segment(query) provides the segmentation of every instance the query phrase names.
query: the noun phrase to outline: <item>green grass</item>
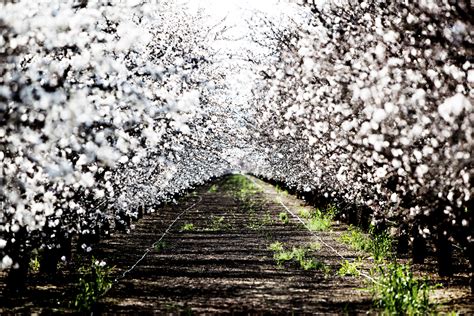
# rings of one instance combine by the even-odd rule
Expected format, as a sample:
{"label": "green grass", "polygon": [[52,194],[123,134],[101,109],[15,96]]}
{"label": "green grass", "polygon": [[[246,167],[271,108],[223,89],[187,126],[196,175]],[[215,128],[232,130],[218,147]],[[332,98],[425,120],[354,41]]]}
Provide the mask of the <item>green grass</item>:
{"label": "green grass", "polygon": [[358,260],[350,262],[347,260],[343,260],[341,267],[338,271],[339,276],[359,276],[360,274],[359,268],[362,263],[360,257]]}
{"label": "green grass", "polygon": [[205,230],[212,231],[221,231],[228,230],[232,227],[231,226],[228,222],[225,221],[225,217],[223,216],[211,216],[211,221],[208,228]]}
{"label": "green grass", "polygon": [[274,222],[270,212],[268,211],[262,216],[258,216],[253,209],[249,213],[249,217],[248,224],[246,225],[249,229],[259,231],[257,230],[262,230],[265,226],[272,225]]}
{"label": "green grass", "polygon": [[209,188],[208,193],[213,193],[217,192],[218,188],[219,187],[215,184],[214,184]]}
{"label": "green grass", "polygon": [[287,224],[289,223],[289,217],[287,212],[280,212],[278,216],[280,221],[281,222],[286,225]]}
{"label": "green grass", "polygon": [[90,265],[84,266],[79,269],[80,276],[77,293],[73,305],[76,309],[82,312],[86,312],[90,311],[99,298],[107,292],[112,287],[112,280],[110,275],[114,268],[115,267],[107,267],[105,262],[100,262],[93,257]]}
{"label": "green grass", "polygon": [[39,272],[40,268],[40,263],[39,256],[37,253],[33,253],[33,255],[31,259],[30,258],[29,268],[32,273],[36,273]]}
{"label": "green grass", "polygon": [[385,232],[379,233],[375,233],[373,227],[370,231],[370,234],[365,234],[360,229],[350,225],[347,232],[343,233],[340,238],[340,241],[348,245],[355,250],[367,252],[371,255],[376,262],[380,262],[392,257],[392,240],[390,236]]}
{"label": "green grass", "polygon": [[285,249],[285,245],[282,243],[277,241],[269,245],[268,249],[274,252],[273,258],[274,258],[278,266],[282,267],[286,264],[296,265],[300,268],[304,270],[318,270],[323,272],[326,274],[330,272],[330,268],[322,262],[318,261],[312,257],[310,253],[316,248],[315,245],[310,245],[310,247],[294,247],[290,250]]}
{"label": "green grass", "polygon": [[155,251],[160,252],[161,252],[166,249],[168,248],[168,244],[164,241],[158,241],[160,242],[156,243],[154,247]]}
{"label": "green grass", "polygon": [[377,282],[372,283],[371,290],[374,300],[375,306],[382,309],[385,315],[425,315],[434,312],[437,307],[435,304],[430,304],[429,296],[434,288],[427,284],[426,280],[422,281],[415,279],[411,271],[410,266],[396,263],[392,263],[378,267],[378,273]]}
{"label": "green grass", "polygon": [[334,206],[330,205],[323,210],[321,210],[318,208],[310,210],[305,208],[298,210],[298,214],[305,222],[308,228],[312,231],[326,231],[330,229],[335,216],[337,214],[337,210]]}
{"label": "green grass", "polygon": [[282,188],[278,185],[276,185],[275,188],[278,194],[282,194],[282,195],[286,196],[290,193],[288,191]]}
{"label": "green grass", "polygon": [[229,193],[239,200],[244,201],[251,200],[256,193],[261,192],[261,189],[253,183],[253,182],[243,175],[239,174],[234,174],[227,177],[221,186],[227,193]]}
{"label": "green grass", "polygon": [[196,228],[194,224],[190,223],[186,223],[182,225],[180,229],[181,232],[186,231],[192,231],[196,230]]}

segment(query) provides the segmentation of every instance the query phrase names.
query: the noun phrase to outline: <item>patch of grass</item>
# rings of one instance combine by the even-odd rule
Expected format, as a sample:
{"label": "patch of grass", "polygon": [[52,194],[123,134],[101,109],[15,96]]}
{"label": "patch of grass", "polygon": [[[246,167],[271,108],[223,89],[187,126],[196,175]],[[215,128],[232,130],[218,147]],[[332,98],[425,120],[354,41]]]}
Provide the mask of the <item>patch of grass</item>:
{"label": "patch of grass", "polygon": [[335,207],[331,207],[323,211],[317,208],[313,210],[303,209],[299,209],[298,213],[301,218],[305,220],[306,224],[311,231],[326,231],[330,229],[335,215]]}
{"label": "patch of grass", "polygon": [[371,242],[370,237],[362,232],[362,230],[358,229],[359,228],[353,226],[349,226],[347,232],[343,233],[340,238],[341,242],[348,245],[352,248],[359,251],[364,251],[369,252],[371,247]]}
{"label": "patch of grass", "polygon": [[208,193],[213,193],[217,192],[218,188],[219,187],[215,184],[214,184],[209,188]]}
{"label": "patch of grass", "polygon": [[258,217],[255,211],[251,211],[249,215],[249,220],[247,225],[246,226],[252,230],[262,230],[264,226],[271,225],[273,224],[273,219],[270,212],[268,211],[265,213],[263,217]]}
{"label": "patch of grass", "polygon": [[231,226],[229,223],[225,222],[225,217],[223,216],[211,216],[211,221],[207,230],[212,231],[220,231],[227,230],[231,228]]}
{"label": "patch of grass", "polygon": [[79,268],[80,276],[78,287],[78,292],[72,305],[78,310],[82,312],[87,312],[91,310],[93,306],[103,294],[104,294],[112,287],[112,281],[110,275],[114,268],[115,267],[107,267],[104,261],[98,261],[94,257],[89,265]]}
{"label": "patch of grass", "polygon": [[393,242],[391,237],[385,232],[375,234],[377,233],[372,233],[372,241],[371,252],[373,257],[375,261],[379,262],[392,257],[393,255],[392,250],[392,246]]}
{"label": "patch of grass", "polygon": [[311,211],[307,209],[302,209],[298,210],[298,215],[303,219],[310,219],[311,217]]}
{"label": "patch of grass", "polygon": [[283,243],[277,241],[269,245],[269,249],[275,252],[273,256],[278,266],[282,266],[287,263],[292,264],[298,265],[301,269],[306,270],[318,270],[323,272],[326,274],[330,272],[329,267],[323,263],[311,257],[309,253],[312,251],[311,247],[294,247],[290,250],[285,249],[285,247]]}
{"label": "patch of grass", "polygon": [[369,234],[365,234],[360,229],[350,225],[347,232],[342,234],[340,238],[340,241],[348,245],[354,249],[360,251],[364,251],[370,253],[376,262],[380,262],[392,256],[392,239],[387,233],[383,232],[377,234],[372,227]]}
{"label": "patch of grass", "polygon": [[275,188],[278,194],[282,194],[282,195],[286,196],[290,193],[288,191],[282,188],[278,185],[276,185]]}
{"label": "patch of grass", "polygon": [[253,195],[261,191],[262,190],[253,183],[253,182],[243,175],[239,174],[234,174],[229,176],[222,185],[222,188],[226,191],[230,193],[236,198],[240,200],[246,202],[244,201],[250,200]]}
{"label": "patch of grass", "polygon": [[279,217],[280,222],[281,222],[286,225],[287,224],[289,223],[289,217],[287,212],[280,212],[278,217]]}
{"label": "patch of grass", "polygon": [[273,223],[274,222],[270,212],[268,210],[264,215],[261,221],[262,225],[264,226],[268,225],[272,225]]}
{"label": "patch of grass", "polygon": [[360,267],[362,263],[360,257],[358,260],[351,262],[347,260],[343,260],[341,266],[342,267],[338,270],[338,274],[341,276],[359,276],[360,274],[359,267]]}
{"label": "patch of grass", "polygon": [[333,213],[325,212],[320,211],[322,210],[316,209],[311,214],[311,218],[309,219],[308,226],[312,231],[325,231],[330,229],[331,227],[332,221],[334,216]]}
{"label": "patch of grass", "polygon": [[169,247],[167,243],[166,242],[162,240],[157,243],[156,243],[154,247],[155,251],[160,252],[161,252]]}
{"label": "patch of grass", "polygon": [[311,242],[309,245],[309,249],[313,251],[317,251],[321,249],[321,244],[318,242]]}
{"label": "patch of grass", "polygon": [[192,223],[186,223],[182,225],[180,229],[181,232],[186,231],[195,231],[196,229],[195,225]]}
{"label": "patch of grass", "polygon": [[430,303],[429,296],[434,288],[427,284],[426,280],[422,281],[415,279],[411,271],[410,266],[396,263],[391,263],[387,265],[378,267],[379,274],[377,278],[377,282],[372,284],[371,291],[374,297],[375,305],[383,310],[386,315],[425,315],[435,310],[437,306]]}
{"label": "patch of grass", "polygon": [[35,252],[30,260],[29,266],[30,270],[32,273],[36,273],[39,272],[40,268],[40,264],[39,257],[37,253],[35,255]]}

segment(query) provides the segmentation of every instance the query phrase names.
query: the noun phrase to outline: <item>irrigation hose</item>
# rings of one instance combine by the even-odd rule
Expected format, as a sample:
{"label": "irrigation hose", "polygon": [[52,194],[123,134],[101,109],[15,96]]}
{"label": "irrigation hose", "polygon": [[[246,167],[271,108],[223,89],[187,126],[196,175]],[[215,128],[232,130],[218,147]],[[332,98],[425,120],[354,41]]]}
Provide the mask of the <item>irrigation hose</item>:
{"label": "irrigation hose", "polygon": [[156,241],[149,247],[147,248],[143,254],[131,267],[126,270],[112,282],[112,286],[101,296],[105,296],[108,291],[116,284],[121,280],[125,278],[127,274],[133,271],[145,258],[149,253],[153,251],[157,244],[159,244],[169,232],[174,225],[180,218],[183,215],[188,211],[193,208],[202,201],[202,197],[198,196],[199,200],[187,208],[177,215],[177,216],[171,223],[163,233],[160,238]]}

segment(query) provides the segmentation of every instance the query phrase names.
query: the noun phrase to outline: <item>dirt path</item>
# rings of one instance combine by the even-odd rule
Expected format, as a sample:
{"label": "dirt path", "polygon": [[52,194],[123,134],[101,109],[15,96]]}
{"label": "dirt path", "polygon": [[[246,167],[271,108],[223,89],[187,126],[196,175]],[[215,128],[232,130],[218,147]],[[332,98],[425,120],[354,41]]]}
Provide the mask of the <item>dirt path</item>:
{"label": "dirt path", "polygon": [[[301,313],[357,311],[362,312],[371,309],[370,295],[361,289],[364,285],[361,278],[337,276],[337,272],[341,259],[303,227],[299,222],[292,218],[286,224],[279,220],[279,214],[285,211],[277,197],[291,210],[295,212],[305,206],[301,201],[292,196],[277,192],[274,187],[255,179],[264,188],[265,192],[252,192],[243,200],[231,195],[240,188],[229,188],[224,179],[212,187],[202,188],[173,209],[175,215],[202,198],[200,202],[181,217],[163,240],[167,244],[164,250],[153,250],[130,272],[112,288],[101,302],[99,307],[102,313],[149,312],[237,313],[242,312],[269,313]],[[117,267],[118,276],[144,254],[147,245],[154,244],[174,217],[165,215],[150,216],[140,221],[130,235],[117,235],[113,242],[107,241],[96,249],[97,257],[106,259]],[[289,247],[320,244],[320,249],[313,251],[312,255],[325,269],[304,271],[299,265],[278,266],[273,257],[273,251],[268,249],[276,240]],[[330,231],[318,233],[323,242],[330,245],[347,258],[356,258],[358,254],[336,241],[344,228],[335,224]],[[182,230],[186,224],[189,230]]]}
{"label": "dirt path", "polygon": [[[371,261],[366,254],[356,252],[339,241],[342,234],[347,232],[347,226],[332,221],[331,228],[312,233],[290,214],[312,210],[305,202],[253,177],[227,176],[179,199],[178,203],[161,206],[154,214],[146,215],[137,222],[129,234],[115,233],[93,247],[92,255],[97,259],[106,261],[109,266],[115,266],[113,276],[117,281],[96,306],[95,311],[104,314],[161,314],[165,313],[180,314],[248,313],[257,314],[320,314],[363,313],[373,311],[370,293],[363,289],[367,286],[364,277],[339,276],[338,271],[342,262],[341,256],[349,260],[364,256],[359,271],[366,272],[371,268]],[[26,292],[14,298],[5,295],[4,287],[5,273],[0,273],[0,314],[62,314],[75,312],[69,305],[77,293],[78,266],[90,264],[90,259],[73,252],[74,259],[70,264],[61,268],[57,276],[51,277],[32,272],[28,279]],[[424,266],[415,268],[416,273],[423,272],[437,282],[444,282],[447,286],[437,290],[436,296],[445,304],[442,311],[459,311],[463,314],[473,314],[473,298],[467,291],[465,268],[455,278],[444,281]],[[311,263],[311,269],[304,270],[300,261],[277,264],[275,253],[278,246],[292,252],[296,248],[306,253],[301,257],[304,263]]]}

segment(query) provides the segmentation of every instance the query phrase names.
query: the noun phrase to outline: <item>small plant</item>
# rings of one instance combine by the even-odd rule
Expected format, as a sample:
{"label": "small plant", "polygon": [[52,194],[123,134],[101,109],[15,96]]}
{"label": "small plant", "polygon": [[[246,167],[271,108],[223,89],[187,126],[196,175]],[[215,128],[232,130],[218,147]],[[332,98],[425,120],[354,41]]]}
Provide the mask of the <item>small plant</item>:
{"label": "small plant", "polygon": [[359,276],[360,274],[359,268],[361,264],[361,260],[360,257],[357,261],[349,262],[348,260],[344,260],[341,265],[341,267],[338,271],[339,276]]}
{"label": "small plant", "polygon": [[304,219],[309,219],[311,217],[311,213],[310,210],[306,209],[300,209],[298,212],[299,216]]}
{"label": "small plant", "polygon": [[229,223],[225,223],[225,219],[224,216],[211,216],[211,222],[209,226],[208,230],[213,231],[219,231],[226,230],[230,228],[230,224]]}
{"label": "small plant", "polygon": [[273,251],[276,252],[283,251],[284,247],[283,249],[283,243],[282,243],[278,241],[277,241],[273,243],[268,247],[268,249]]}
{"label": "small plant", "polygon": [[321,244],[318,242],[311,242],[309,245],[309,249],[313,251],[316,251],[321,249]]}
{"label": "small plant", "polygon": [[330,229],[334,215],[334,211],[326,212],[322,212],[319,208],[311,211],[306,209],[300,209],[298,212],[300,217],[306,220],[306,224],[308,228],[312,231],[325,231]]}
{"label": "small plant", "polygon": [[40,262],[38,256],[38,254],[34,254],[32,258],[30,260],[29,267],[31,272],[35,273],[39,272],[40,268]]}
{"label": "small plant", "polygon": [[370,238],[359,229],[353,226],[349,226],[348,231],[342,234],[340,238],[340,241],[348,245],[352,248],[359,251],[365,251],[369,252],[371,247],[371,242]]}
{"label": "small plant", "polygon": [[370,246],[371,253],[375,261],[379,262],[391,257],[392,255],[392,238],[385,232],[377,233],[376,234],[372,228],[371,232],[372,240],[371,248]]}
{"label": "small plant", "polygon": [[263,217],[261,222],[262,226],[270,225],[273,224],[273,220],[270,212],[268,210]]}
{"label": "small plant", "polygon": [[219,187],[215,184],[211,186],[208,191],[209,193],[213,193],[217,192],[218,188]]}
{"label": "small plant", "polygon": [[280,222],[281,222],[286,225],[287,224],[289,223],[289,217],[287,213],[285,212],[280,212],[279,214],[279,218]]}
{"label": "small plant", "polygon": [[333,214],[331,213],[324,213],[320,210],[316,208],[311,214],[308,224],[309,229],[313,231],[325,231],[329,229],[330,229],[332,222],[333,218]]}
{"label": "small plant", "polygon": [[271,214],[267,211],[264,216],[260,219],[257,216],[254,211],[250,212],[249,220],[247,226],[249,228],[256,231],[261,230],[264,226],[273,224],[273,220]]}
{"label": "small plant", "polygon": [[391,263],[384,267],[379,266],[379,276],[376,282],[373,283],[371,291],[375,299],[375,306],[382,308],[387,315],[423,315],[433,310],[437,307],[429,304],[429,295],[432,289],[425,281],[416,280],[413,275],[409,266],[396,263]]}
{"label": "small plant", "polygon": [[284,244],[278,241],[273,243],[268,248],[274,252],[274,258],[278,266],[282,266],[286,263],[295,263],[304,270],[319,270],[324,272],[325,274],[328,273],[329,269],[324,263],[318,261],[313,258],[309,257],[309,253],[312,249],[309,247],[293,247],[291,251],[289,250],[285,250]]}
{"label": "small plant", "polygon": [[106,267],[106,263],[103,261],[99,261],[94,258],[93,257],[90,266],[84,266],[79,269],[81,275],[79,280],[78,291],[74,303],[74,307],[83,312],[90,311],[99,298],[111,288],[112,283],[110,275],[114,267]]}
{"label": "small plant", "polygon": [[155,251],[160,252],[161,252],[167,248],[168,248],[168,244],[164,241],[163,240],[158,242],[157,242],[154,247]]}
{"label": "small plant", "polygon": [[190,223],[186,223],[181,227],[180,231],[193,231],[197,228],[193,225],[195,224]]}
{"label": "small plant", "polygon": [[365,234],[359,229],[355,227],[350,226],[347,232],[343,234],[340,238],[341,241],[356,250],[363,251],[370,253],[376,262],[380,262],[392,256],[392,240],[390,236],[384,232],[376,234],[373,228],[370,229],[370,235]]}

